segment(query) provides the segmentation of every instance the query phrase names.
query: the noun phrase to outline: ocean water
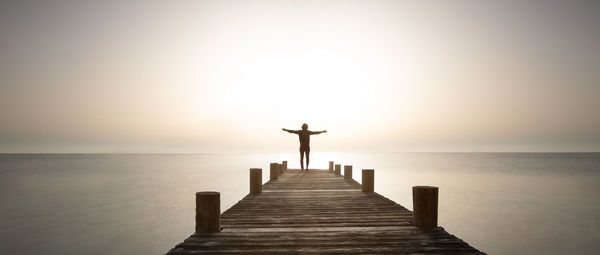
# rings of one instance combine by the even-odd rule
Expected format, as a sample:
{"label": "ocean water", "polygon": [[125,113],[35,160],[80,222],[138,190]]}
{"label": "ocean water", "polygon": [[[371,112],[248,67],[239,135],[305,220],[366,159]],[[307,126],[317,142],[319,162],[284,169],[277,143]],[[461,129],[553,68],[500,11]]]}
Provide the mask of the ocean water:
{"label": "ocean water", "polygon": [[[297,167],[299,161],[295,153],[279,154],[61,154],[0,154],[0,254],[163,254],[190,235],[194,229],[194,194],[198,191],[213,190],[221,192],[222,211],[230,207],[248,193],[248,168],[263,167],[263,180],[267,181],[269,163],[288,159],[290,167]],[[311,167],[326,168],[329,160],[354,166],[354,178],[360,182],[360,169],[375,169],[375,191],[412,210],[411,187],[417,185],[434,185],[440,187],[439,224],[447,230],[477,248],[490,254],[597,254],[600,247],[600,153],[326,153],[312,152]]]}

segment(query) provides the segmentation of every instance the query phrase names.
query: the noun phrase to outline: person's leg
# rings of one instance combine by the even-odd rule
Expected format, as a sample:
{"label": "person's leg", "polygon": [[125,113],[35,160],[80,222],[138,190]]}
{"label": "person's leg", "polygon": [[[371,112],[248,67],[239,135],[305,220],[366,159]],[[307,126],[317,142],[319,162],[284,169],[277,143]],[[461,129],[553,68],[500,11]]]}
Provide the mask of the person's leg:
{"label": "person's leg", "polygon": [[310,149],[307,149],[305,153],[306,153],[306,169],[308,172],[309,166],[309,157]]}
{"label": "person's leg", "polygon": [[300,156],[301,170],[304,170],[303,157],[304,159],[304,152],[301,148],[300,150]]}

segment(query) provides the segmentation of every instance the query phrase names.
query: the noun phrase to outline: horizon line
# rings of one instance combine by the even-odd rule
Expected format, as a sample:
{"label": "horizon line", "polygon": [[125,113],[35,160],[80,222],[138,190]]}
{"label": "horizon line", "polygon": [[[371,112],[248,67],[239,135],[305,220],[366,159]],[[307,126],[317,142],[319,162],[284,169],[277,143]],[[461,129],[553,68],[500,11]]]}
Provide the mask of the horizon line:
{"label": "horizon line", "polygon": [[[491,154],[495,153],[499,154],[508,153],[534,154],[569,153],[578,154],[586,153],[591,154],[600,153],[600,151],[370,151],[372,152],[364,151],[341,151],[337,152],[329,151],[325,151],[321,152],[313,152],[316,153],[395,153],[418,154],[424,153],[439,154]],[[191,154],[271,154],[294,153],[298,152],[287,151],[283,152],[0,152],[0,154],[4,155],[44,154],[68,154],[72,155],[91,154],[104,154],[123,155],[127,154],[136,155],[134,154],[142,155],[146,155],[169,154],[174,155],[178,154],[182,155]]]}

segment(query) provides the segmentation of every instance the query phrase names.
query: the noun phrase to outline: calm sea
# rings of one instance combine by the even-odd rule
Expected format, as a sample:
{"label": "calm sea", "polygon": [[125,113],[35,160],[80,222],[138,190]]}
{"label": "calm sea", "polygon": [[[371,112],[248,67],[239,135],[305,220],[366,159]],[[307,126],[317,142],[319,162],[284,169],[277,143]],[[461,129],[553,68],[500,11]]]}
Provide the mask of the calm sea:
{"label": "calm sea", "polygon": [[[267,181],[269,163],[288,159],[291,168],[299,165],[296,153],[284,154],[156,154],[150,155],[128,154],[0,154],[0,254],[163,254],[191,234],[194,229],[194,192],[206,190],[220,191],[223,212],[248,193],[248,168],[263,167],[263,178]],[[600,247],[600,153],[324,153],[312,152],[311,167],[326,168],[329,160],[354,165],[354,178],[360,181],[360,169],[375,168],[375,190],[412,210],[411,187],[415,185],[434,185],[440,188],[439,222],[445,229],[479,249],[490,254],[598,254]]]}

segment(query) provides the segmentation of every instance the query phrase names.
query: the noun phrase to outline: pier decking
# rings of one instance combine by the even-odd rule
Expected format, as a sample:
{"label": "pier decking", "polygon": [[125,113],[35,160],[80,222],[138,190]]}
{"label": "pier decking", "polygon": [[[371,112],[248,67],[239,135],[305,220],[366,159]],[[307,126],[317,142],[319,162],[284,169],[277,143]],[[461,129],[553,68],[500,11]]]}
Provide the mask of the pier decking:
{"label": "pier decking", "polygon": [[221,215],[220,224],[222,231],[213,233],[198,231],[167,253],[170,254],[354,254],[483,254],[460,239],[448,233],[441,227],[424,230],[413,225],[413,213],[402,206],[374,192],[363,192],[360,184],[350,178],[346,178],[329,170],[313,170],[302,172],[296,169],[287,169],[274,180],[267,182],[262,188],[262,192],[256,195],[248,195]]}

